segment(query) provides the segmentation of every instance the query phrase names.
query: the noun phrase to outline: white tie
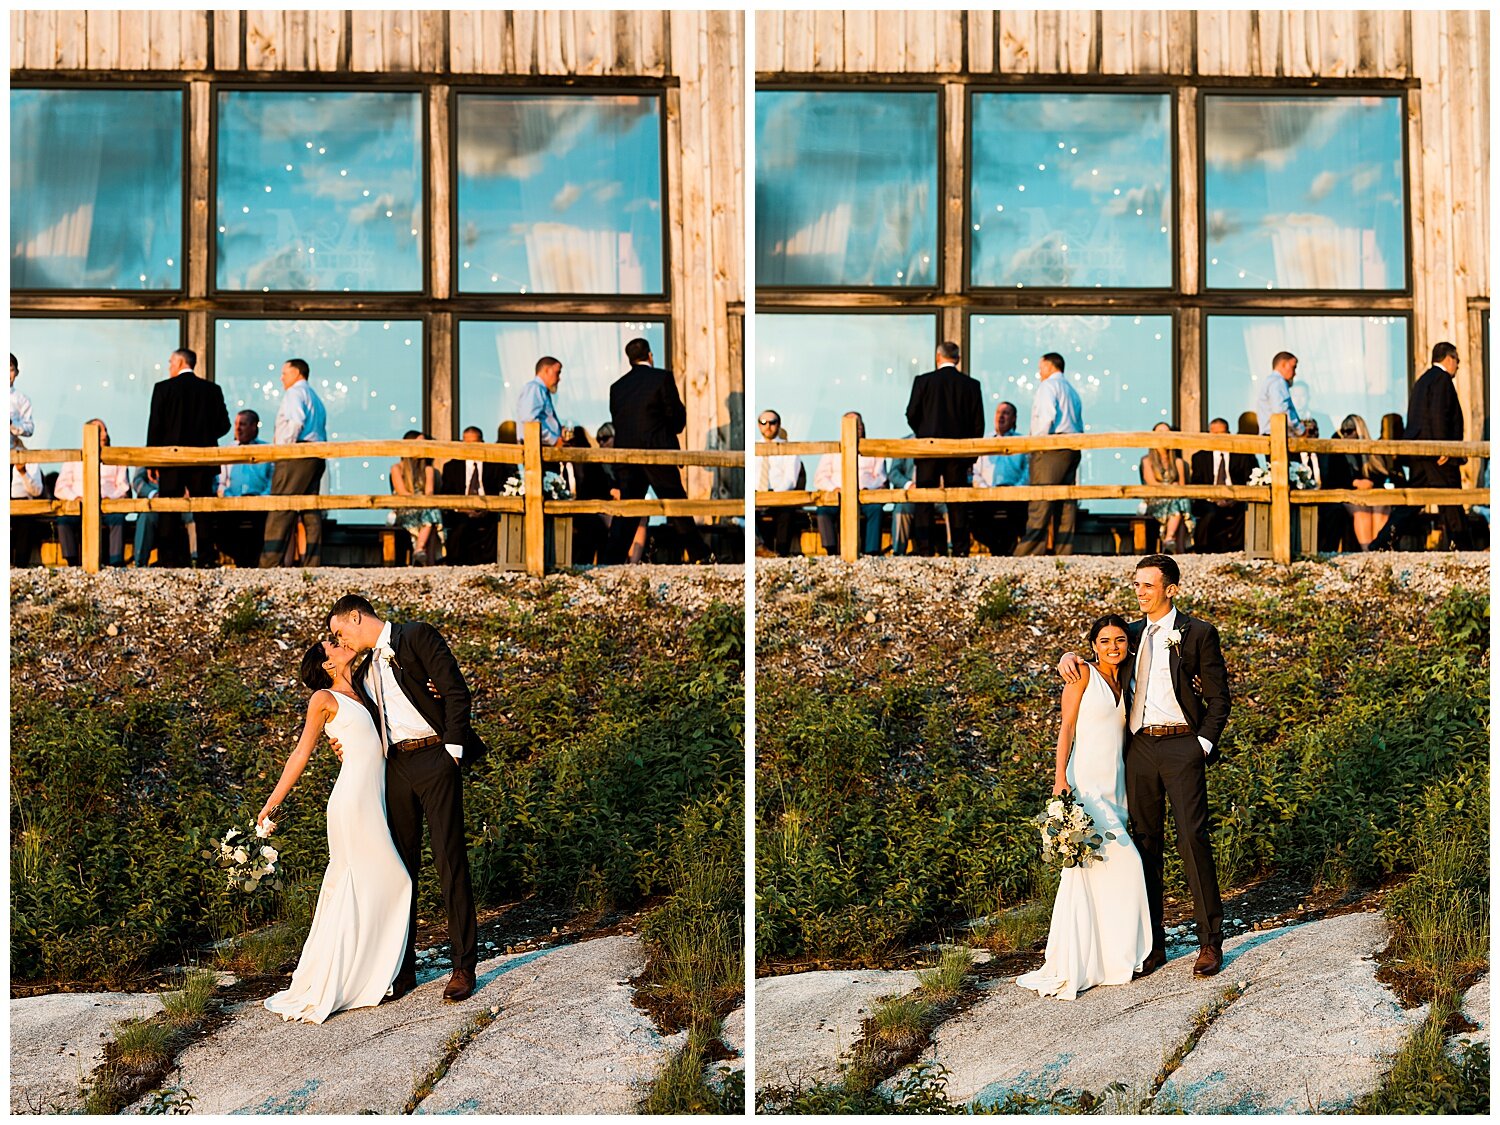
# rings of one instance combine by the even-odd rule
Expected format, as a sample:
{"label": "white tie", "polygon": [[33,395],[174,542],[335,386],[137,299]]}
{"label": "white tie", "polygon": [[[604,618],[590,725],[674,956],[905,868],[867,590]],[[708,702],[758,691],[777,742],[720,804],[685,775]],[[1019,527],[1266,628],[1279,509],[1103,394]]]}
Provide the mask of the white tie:
{"label": "white tie", "polygon": [[1139,730],[1143,722],[1146,698],[1152,661],[1153,638],[1161,626],[1153,624],[1148,629],[1142,645],[1135,677],[1135,685],[1130,717],[1130,729],[1133,733]]}

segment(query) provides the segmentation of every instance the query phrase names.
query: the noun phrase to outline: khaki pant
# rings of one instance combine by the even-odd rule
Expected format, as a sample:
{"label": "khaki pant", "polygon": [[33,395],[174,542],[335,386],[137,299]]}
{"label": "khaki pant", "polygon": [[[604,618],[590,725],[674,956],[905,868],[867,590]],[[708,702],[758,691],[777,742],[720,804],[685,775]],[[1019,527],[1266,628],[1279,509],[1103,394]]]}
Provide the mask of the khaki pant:
{"label": "khaki pant", "polygon": [[[267,512],[264,543],[259,561],[260,568],[271,568],[282,564],[289,534],[300,517],[306,529],[307,546],[303,566],[317,567],[321,562],[321,543],[322,517],[318,509],[301,512],[283,510]],[[298,460],[279,462],[274,466],[270,496],[314,495],[318,492],[326,464],[322,458],[304,458]]]}
{"label": "khaki pant", "polygon": [[[1017,557],[1044,552],[1049,524],[1056,519],[1054,546],[1056,555],[1072,555],[1074,548],[1073,544],[1077,507],[1076,501],[1048,500],[1033,500],[1028,503],[1026,533],[1014,552]],[[1081,456],[1078,450],[1049,450],[1030,453],[1029,458],[1029,484],[1034,485],[1075,484]]]}

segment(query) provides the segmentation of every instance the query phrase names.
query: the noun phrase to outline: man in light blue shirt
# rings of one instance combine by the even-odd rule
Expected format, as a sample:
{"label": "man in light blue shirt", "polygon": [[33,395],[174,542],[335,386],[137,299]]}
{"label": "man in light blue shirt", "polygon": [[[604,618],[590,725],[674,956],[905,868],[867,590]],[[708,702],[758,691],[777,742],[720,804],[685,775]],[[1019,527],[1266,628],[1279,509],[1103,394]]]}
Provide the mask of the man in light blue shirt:
{"label": "man in light blue shirt", "polygon": [[[275,445],[283,445],[327,441],[326,408],[308,381],[310,367],[304,360],[293,358],[284,363],[281,374],[284,391],[274,427]],[[317,567],[321,561],[322,513],[315,509],[304,512],[276,511],[268,513],[259,564],[262,569],[283,564],[291,532],[300,517],[306,531],[306,553],[303,559],[304,567]],[[273,470],[270,495],[317,495],[327,463],[321,457],[276,462]]]}
{"label": "man in light blue shirt", "polygon": [[[1079,434],[1083,432],[1081,400],[1076,390],[1064,379],[1065,361],[1059,353],[1046,353],[1038,363],[1039,386],[1032,405],[1031,432],[1033,436],[1048,434]],[[1014,552],[1017,557],[1040,553],[1045,550],[1049,526],[1055,523],[1054,550],[1057,555],[1071,555],[1074,550],[1073,540],[1077,507],[1076,501],[1036,500],[1028,504],[1026,533]],[[1029,455],[1029,480],[1032,485],[1075,484],[1081,455],[1077,449],[1035,451]]]}
{"label": "man in light blue shirt", "polygon": [[[1013,553],[1026,524],[1027,501],[1007,500],[977,504],[976,536],[994,556],[1009,556]],[[1029,481],[1029,455],[1025,453],[1004,453],[979,458],[975,467],[974,486],[987,488],[1025,486]],[[996,407],[993,437],[1016,437],[1017,408],[1013,403],[1004,400]]]}
{"label": "man in light blue shirt", "polygon": [[[264,538],[266,512],[228,512],[220,514],[218,531],[219,546],[231,556],[237,567],[256,567]],[[274,465],[267,463],[226,463],[221,465],[215,490],[218,496],[226,498],[269,495]],[[236,445],[241,446],[267,444],[258,438],[260,420],[257,412],[245,408],[235,416],[234,434]]]}
{"label": "man in light blue shirt", "polygon": [[1263,379],[1258,390],[1256,409],[1261,436],[1269,435],[1271,418],[1275,413],[1285,413],[1288,417],[1288,431],[1298,435],[1304,434],[1305,428],[1293,403],[1290,389],[1297,372],[1298,358],[1290,352],[1283,351],[1276,354],[1272,362],[1273,371]]}
{"label": "man in light blue shirt", "polygon": [[560,382],[562,363],[554,357],[544,356],[537,361],[534,378],[523,386],[516,399],[516,421],[519,428],[529,421],[540,421],[542,445],[559,445],[563,436],[562,428],[552,400]]}

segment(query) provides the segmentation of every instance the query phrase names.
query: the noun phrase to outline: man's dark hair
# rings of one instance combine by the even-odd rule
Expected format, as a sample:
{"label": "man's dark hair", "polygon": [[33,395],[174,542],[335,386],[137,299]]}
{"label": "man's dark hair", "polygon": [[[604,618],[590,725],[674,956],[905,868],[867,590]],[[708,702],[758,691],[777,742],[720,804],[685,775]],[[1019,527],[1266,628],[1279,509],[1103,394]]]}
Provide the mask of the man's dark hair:
{"label": "man's dark hair", "polygon": [[1144,557],[1137,563],[1136,570],[1147,568],[1156,568],[1161,572],[1166,585],[1180,585],[1181,575],[1179,566],[1172,557],[1161,554],[1152,554]]}
{"label": "man's dark hair", "polygon": [[189,368],[195,369],[197,364],[197,355],[195,351],[186,347],[182,347],[175,350],[172,354],[181,357]]}
{"label": "man's dark hair", "polygon": [[248,416],[258,427],[260,423],[260,418],[257,412],[252,409],[246,408],[237,412],[237,416]]}
{"label": "man's dark hair", "polygon": [[1045,353],[1041,358],[1052,364],[1060,374],[1065,371],[1065,361],[1062,355],[1054,352]]}
{"label": "man's dark hair", "polygon": [[10,355],[10,366],[18,371],[19,371],[19,365],[15,356],[12,352]]}
{"label": "man's dark hair", "polygon": [[1272,359],[1271,366],[1273,370],[1285,361],[1290,360],[1297,360],[1298,357],[1288,351],[1279,351]]}
{"label": "man's dark hair", "polygon": [[632,364],[639,364],[647,362],[651,357],[651,346],[646,339],[637,337],[628,342],[625,347],[625,355]]}
{"label": "man's dark hair", "polygon": [[1432,350],[1432,361],[1434,365],[1439,364],[1446,358],[1459,359],[1458,351],[1455,345],[1450,342],[1444,341],[1436,344]]}
{"label": "man's dark hair", "polygon": [[298,358],[293,358],[286,361],[286,365],[292,366],[299,374],[303,378],[307,378],[310,373],[310,366],[305,360]]}
{"label": "man's dark hair", "polygon": [[483,432],[481,428],[472,425],[464,428],[461,436],[471,433],[479,435],[481,442],[483,439]]}
{"label": "man's dark hair", "polygon": [[306,652],[301,662],[300,675],[301,682],[312,691],[331,688],[333,681],[329,674],[322,666],[329,659],[321,641],[314,643]]}
{"label": "man's dark hair", "polygon": [[1124,618],[1117,614],[1109,613],[1100,617],[1093,622],[1088,635],[1088,642],[1091,648],[1103,629],[1112,626],[1119,628],[1128,635],[1128,624]]}
{"label": "man's dark hair", "polygon": [[1228,429],[1229,424],[1226,418],[1216,417],[1211,419],[1209,424],[1212,425],[1217,423],[1222,424]]}
{"label": "man's dark hair", "polygon": [[345,616],[351,612],[357,610],[366,615],[375,616],[375,610],[368,600],[361,595],[355,594],[348,594],[338,599],[330,610],[328,616],[330,624],[334,618]]}
{"label": "man's dark hair", "polygon": [[1007,400],[1003,400],[998,404],[1001,406],[1009,406],[1013,412],[1018,413],[1018,409],[1015,404]]}
{"label": "man's dark hair", "polygon": [[956,365],[960,360],[960,349],[957,343],[950,341],[944,341],[938,345],[936,351],[938,355]]}
{"label": "man's dark hair", "polygon": [[547,355],[537,359],[535,367],[535,373],[540,374],[543,370],[553,366],[561,366],[561,362],[554,357]]}

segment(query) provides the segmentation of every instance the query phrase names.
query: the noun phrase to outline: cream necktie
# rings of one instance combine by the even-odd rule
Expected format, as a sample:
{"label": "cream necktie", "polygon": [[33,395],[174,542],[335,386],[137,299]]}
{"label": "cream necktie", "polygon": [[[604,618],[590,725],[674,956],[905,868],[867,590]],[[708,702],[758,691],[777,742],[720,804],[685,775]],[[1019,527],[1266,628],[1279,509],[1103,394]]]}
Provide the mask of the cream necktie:
{"label": "cream necktie", "polygon": [[386,715],[383,700],[383,691],[382,676],[380,664],[381,660],[380,650],[376,649],[372,654],[370,670],[373,679],[372,692],[376,703],[377,715],[376,724],[378,728],[382,749],[383,757],[388,757],[388,737],[386,727]]}
{"label": "cream necktie", "polygon": [[1154,624],[1148,628],[1142,643],[1135,679],[1134,694],[1132,700],[1130,719],[1130,729],[1132,733],[1138,731],[1143,723],[1144,711],[1152,661],[1154,637],[1161,626]]}

